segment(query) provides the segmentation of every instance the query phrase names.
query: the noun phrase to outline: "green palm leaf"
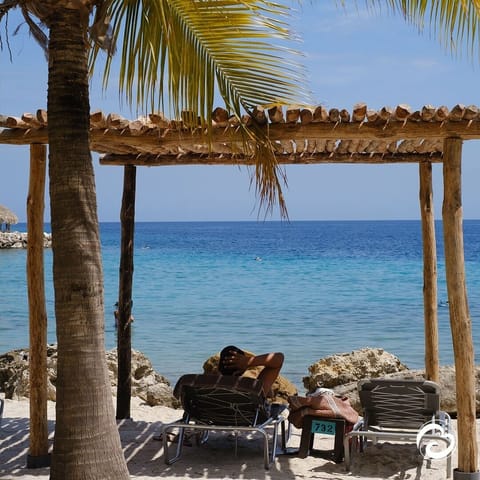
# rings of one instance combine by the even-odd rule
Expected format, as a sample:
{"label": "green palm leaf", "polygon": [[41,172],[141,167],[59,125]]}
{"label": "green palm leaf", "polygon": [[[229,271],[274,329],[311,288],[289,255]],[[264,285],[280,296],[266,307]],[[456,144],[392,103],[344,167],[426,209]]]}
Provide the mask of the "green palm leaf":
{"label": "green palm leaf", "polygon": [[444,0],[438,1],[426,0],[373,0],[370,4],[377,7],[385,3],[391,7],[394,12],[401,13],[407,21],[417,26],[423,31],[425,22],[429,23],[433,33],[442,43],[446,47],[450,48],[452,52],[458,53],[465,42],[468,54],[473,55],[478,48],[478,31],[480,24],[480,0]]}
{"label": "green palm leaf", "polygon": [[262,0],[196,0],[114,1],[110,4],[115,36],[123,32],[123,46],[121,52],[120,88],[125,91],[129,102],[154,108],[167,98],[176,115],[182,110],[191,110],[197,112],[204,118],[208,118],[214,106],[215,85],[229,108],[239,115],[242,107],[249,112],[254,106],[273,103],[297,103],[308,98],[304,70],[297,60],[299,53],[286,47],[286,42],[293,38],[285,22],[289,9],[279,3]]}
{"label": "green palm leaf", "polygon": [[[155,110],[156,105],[164,108],[166,100],[176,116],[184,109],[207,120],[209,126],[217,91],[222,96],[229,111],[240,118],[243,111],[250,112],[258,105],[300,103],[308,98],[304,70],[298,61],[299,53],[286,45],[293,37],[285,22],[290,11],[284,4],[263,0],[164,0],[122,1],[112,0],[109,6],[115,37],[122,38],[120,69],[120,89],[125,92],[127,101]],[[280,179],[285,177],[279,168],[265,131],[255,126],[244,128],[245,150],[257,158],[255,176],[261,204],[271,208],[277,198],[282,214],[286,215]],[[103,80],[107,81],[111,63],[109,58]]]}

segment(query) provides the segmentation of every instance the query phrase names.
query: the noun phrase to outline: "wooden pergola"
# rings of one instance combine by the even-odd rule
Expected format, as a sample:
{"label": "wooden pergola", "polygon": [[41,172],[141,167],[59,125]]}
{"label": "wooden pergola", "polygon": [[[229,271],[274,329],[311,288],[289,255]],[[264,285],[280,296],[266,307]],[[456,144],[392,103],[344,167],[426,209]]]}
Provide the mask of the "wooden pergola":
{"label": "wooden pergola", "polygon": [[[444,194],[442,211],[447,288],[455,361],[458,416],[458,473],[478,471],[478,451],[476,437],[476,397],[473,341],[465,281],[461,192],[462,141],[480,138],[480,109],[475,106],[456,105],[451,109],[427,105],[415,112],[405,105],[370,111],[365,104],[356,104],[352,110],[326,109],[321,105],[314,108],[264,109],[259,107],[240,120],[248,124],[254,122],[268,132],[280,164],[350,163],[355,164],[418,163],[423,244],[424,272],[425,361],[427,379],[439,381],[438,329],[437,324],[437,260],[433,208],[432,163],[443,163]],[[130,396],[129,369],[131,296],[133,269],[133,233],[135,202],[135,175],[137,166],[194,165],[252,165],[255,161],[245,148],[238,119],[229,116],[225,109],[217,108],[213,113],[213,124],[211,129],[187,112],[178,120],[169,121],[163,115],[154,114],[131,121],[116,114],[105,115],[100,111],[91,113],[90,149],[101,154],[101,165],[123,165],[125,169],[121,218],[122,222],[122,250],[119,301],[119,362],[119,397]],[[31,438],[30,455],[32,467],[49,452],[46,431],[46,317],[44,299],[42,225],[48,119],[45,111],[40,110],[35,114],[26,113],[20,117],[0,115],[0,144],[30,145],[31,174],[27,210],[29,236],[27,261],[30,320],[30,364],[31,394]],[[117,403],[117,418],[129,414],[129,401]]]}

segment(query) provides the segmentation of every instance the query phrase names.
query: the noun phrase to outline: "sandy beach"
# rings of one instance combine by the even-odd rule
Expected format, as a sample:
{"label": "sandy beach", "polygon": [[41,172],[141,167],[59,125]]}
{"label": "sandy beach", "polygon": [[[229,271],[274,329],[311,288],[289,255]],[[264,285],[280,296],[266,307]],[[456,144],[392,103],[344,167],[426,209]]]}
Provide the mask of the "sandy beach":
{"label": "sandy beach", "polygon": [[[227,433],[211,434],[207,444],[200,446],[185,446],[181,460],[168,467],[164,462],[162,442],[154,440],[153,436],[161,431],[162,425],[178,419],[182,411],[160,406],[154,407],[147,406],[136,396],[132,400],[132,420],[118,422],[123,447],[132,479],[147,480],[152,478],[177,479],[183,478],[234,479],[333,479],[338,480],[355,478],[368,479],[405,479],[440,480],[446,478],[446,460],[432,461],[430,467],[417,452],[415,445],[386,443],[370,447],[363,453],[354,455],[351,471],[346,473],[344,463],[337,464],[315,454],[304,459],[293,456],[279,456],[268,472],[263,468],[262,445],[259,437],[234,436]],[[0,480],[11,480],[19,478],[26,480],[49,479],[48,468],[31,470],[24,468],[28,449],[29,401],[25,400],[6,400],[3,418],[0,428]],[[315,448],[329,450],[333,445],[333,437],[315,435]],[[48,411],[50,439],[52,443],[55,417],[55,403],[49,402]],[[300,431],[294,428],[288,447],[298,447],[300,440]],[[454,452],[453,467],[458,463]]]}

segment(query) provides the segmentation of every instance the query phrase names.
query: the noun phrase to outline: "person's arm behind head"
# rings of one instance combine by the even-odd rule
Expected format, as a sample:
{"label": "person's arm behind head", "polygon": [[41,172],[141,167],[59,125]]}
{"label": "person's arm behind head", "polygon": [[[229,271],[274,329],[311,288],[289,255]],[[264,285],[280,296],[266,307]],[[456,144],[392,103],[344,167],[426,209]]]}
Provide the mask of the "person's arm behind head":
{"label": "person's arm behind head", "polygon": [[234,368],[241,371],[260,366],[264,367],[257,378],[262,381],[264,391],[267,395],[269,393],[273,384],[278,376],[284,361],[284,355],[280,352],[274,352],[253,356],[247,356],[234,351],[226,358]]}

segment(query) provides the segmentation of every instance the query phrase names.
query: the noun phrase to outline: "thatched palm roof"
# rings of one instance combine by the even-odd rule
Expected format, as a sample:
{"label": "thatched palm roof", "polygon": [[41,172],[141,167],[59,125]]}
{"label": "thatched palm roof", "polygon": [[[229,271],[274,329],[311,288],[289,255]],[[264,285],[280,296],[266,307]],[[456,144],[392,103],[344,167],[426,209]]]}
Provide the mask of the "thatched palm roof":
{"label": "thatched palm roof", "polygon": [[17,224],[18,222],[18,218],[12,211],[5,207],[1,205],[0,206],[0,224],[4,223],[9,224]]}

